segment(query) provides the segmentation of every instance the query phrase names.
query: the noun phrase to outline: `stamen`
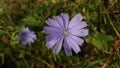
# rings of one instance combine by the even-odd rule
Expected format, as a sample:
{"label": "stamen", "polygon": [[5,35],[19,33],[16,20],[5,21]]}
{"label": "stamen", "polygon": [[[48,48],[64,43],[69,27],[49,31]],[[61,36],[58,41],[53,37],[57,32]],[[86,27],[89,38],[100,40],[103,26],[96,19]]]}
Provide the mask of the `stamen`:
{"label": "stamen", "polygon": [[68,30],[64,30],[63,35],[66,37],[68,34],[69,33]]}

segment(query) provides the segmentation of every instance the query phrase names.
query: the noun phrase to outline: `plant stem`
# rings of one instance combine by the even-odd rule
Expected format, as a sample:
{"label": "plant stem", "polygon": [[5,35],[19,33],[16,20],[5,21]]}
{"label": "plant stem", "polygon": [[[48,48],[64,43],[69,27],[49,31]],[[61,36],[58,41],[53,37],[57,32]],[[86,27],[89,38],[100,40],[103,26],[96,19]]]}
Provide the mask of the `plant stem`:
{"label": "plant stem", "polygon": [[111,20],[109,15],[107,13],[107,16],[110,22],[110,24],[118,37],[120,40],[120,34],[113,24],[113,22]]}

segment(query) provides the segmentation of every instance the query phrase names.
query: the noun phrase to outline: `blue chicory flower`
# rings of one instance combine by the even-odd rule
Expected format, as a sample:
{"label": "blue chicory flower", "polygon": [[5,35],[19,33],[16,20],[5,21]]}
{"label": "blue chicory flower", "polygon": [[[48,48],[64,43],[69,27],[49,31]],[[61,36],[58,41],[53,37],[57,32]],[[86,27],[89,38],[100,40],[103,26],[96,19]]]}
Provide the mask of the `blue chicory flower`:
{"label": "blue chicory flower", "polygon": [[49,26],[44,27],[43,31],[48,34],[49,34],[46,38],[46,45],[49,49],[50,48],[54,46],[55,46],[53,53],[56,54],[58,54],[60,52],[62,45],[63,42],[63,45],[65,52],[68,56],[71,56],[72,54],[72,49],[76,54],[81,51],[80,47],[78,46],[82,46],[82,45],[84,41],[84,40],[79,37],[87,36],[88,34],[88,30],[89,29],[83,28],[87,26],[86,22],[81,20],[83,19],[83,16],[79,13],[77,14],[73,17],[71,21],[69,21],[69,17],[67,13],[62,13],[61,16],[56,16],[52,19],[49,18],[46,22]]}
{"label": "blue chicory flower", "polygon": [[26,45],[29,44],[29,45],[34,42],[35,39],[36,41],[36,36],[34,32],[29,30],[29,28],[27,27],[25,28],[24,28],[22,32],[21,31],[18,37],[18,40],[20,40],[22,44],[22,45]]}

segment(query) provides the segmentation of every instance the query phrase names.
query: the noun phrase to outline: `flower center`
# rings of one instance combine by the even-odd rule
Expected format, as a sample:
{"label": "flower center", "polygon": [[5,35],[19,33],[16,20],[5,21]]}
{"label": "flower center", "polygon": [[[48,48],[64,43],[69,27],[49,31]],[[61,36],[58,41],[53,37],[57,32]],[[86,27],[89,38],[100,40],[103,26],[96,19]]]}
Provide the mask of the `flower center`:
{"label": "flower center", "polygon": [[24,42],[27,38],[29,38],[29,34],[26,32],[22,32],[21,37]]}
{"label": "flower center", "polygon": [[63,34],[65,38],[69,33],[68,30],[64,30]]}

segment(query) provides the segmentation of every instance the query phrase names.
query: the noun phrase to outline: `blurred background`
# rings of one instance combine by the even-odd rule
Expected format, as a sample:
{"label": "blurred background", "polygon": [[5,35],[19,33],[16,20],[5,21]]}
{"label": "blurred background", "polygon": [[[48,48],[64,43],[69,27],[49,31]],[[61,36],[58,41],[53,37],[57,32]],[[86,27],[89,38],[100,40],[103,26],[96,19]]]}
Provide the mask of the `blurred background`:
{"label": "blurred background", "polygon": [[[120,68],[120,0],[0,0],[0,68],[74,68]],[[82,37],[85,41],[83,45],[81,48],[82,51],[78,54],[76,55],[74,52],[73,56],[67,56],[65,53],[63,47],[62,49],[58,55],[53,54],[53,48],[49,49],[45,46],[45,38],[46,34],[43,33],[43,27],[47,25],[45,22],[48,18],[53,18],[53,16],[59,15],[62,13],[68,13],[71,19],[75,14],[80,13],[84,16],[84,21],[86,21],[88,25],[89,33],[90,34],[86,37]],[[37,36],[37,40],[33,43],[31,45],[31,50],[29,45],[25,46],[24,46],[19,42],[18,37],[19,34],[23,28],[24,27],[28,27],[31,29],[30,30],[34,31]]]}

